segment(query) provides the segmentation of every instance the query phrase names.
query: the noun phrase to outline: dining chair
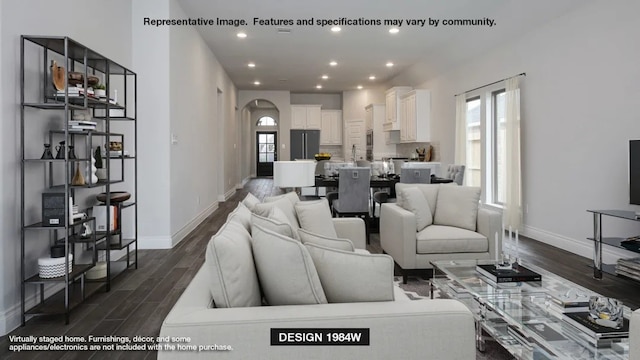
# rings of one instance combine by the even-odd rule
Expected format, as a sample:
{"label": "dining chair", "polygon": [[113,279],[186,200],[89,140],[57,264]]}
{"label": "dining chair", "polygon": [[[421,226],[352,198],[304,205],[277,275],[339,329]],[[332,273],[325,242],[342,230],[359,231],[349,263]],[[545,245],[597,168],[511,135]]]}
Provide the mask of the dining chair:
{"label": "dining chair", "polygon": [[452,180],[459,185],[463,185],[463,182],[465,170],[465,165],[461,165],[449,164],[446,171],[445,177]]}
{"label": "dining chair", "polygon": [[364,217],[367,243],[370,241],[369,237],[370,215],[369,195],[371,172],[370,167],[353,167],[351,168],[343,168],[339,169],[338,189],[338,198],[333,200],[332,209],[333,213],[338,217]]}
{"label": "dining chair", "polygon": [[402,168],[401,171],[400,183],[431,183],[431,168]]}

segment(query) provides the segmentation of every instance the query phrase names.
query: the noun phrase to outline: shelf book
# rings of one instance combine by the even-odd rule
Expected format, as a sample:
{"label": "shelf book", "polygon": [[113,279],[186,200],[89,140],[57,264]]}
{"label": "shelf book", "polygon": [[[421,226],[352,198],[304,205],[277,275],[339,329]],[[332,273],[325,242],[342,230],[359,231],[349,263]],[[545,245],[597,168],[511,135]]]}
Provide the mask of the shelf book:
{"label": "shelf book", "polygon": [[490,280],[495,283],[524,282],[541,281],[541,275],[533,271],[528,269],[521,265],[515,264],[512,269],[496,269],[495,265],[488,264],[490,265],[476,265],[476,271]]}
{"label": "shelf book", "polygon": [[612,341],[629,337],[629,319],[625,318],[621,330],[600,325],[590,320],[589,311],[586,312],[577,312],[564,314],[563,319],[566,323],[572,326],[582,332],[589,335],[586,339],[591,343],[597,347],[606,345],[610,345]]}

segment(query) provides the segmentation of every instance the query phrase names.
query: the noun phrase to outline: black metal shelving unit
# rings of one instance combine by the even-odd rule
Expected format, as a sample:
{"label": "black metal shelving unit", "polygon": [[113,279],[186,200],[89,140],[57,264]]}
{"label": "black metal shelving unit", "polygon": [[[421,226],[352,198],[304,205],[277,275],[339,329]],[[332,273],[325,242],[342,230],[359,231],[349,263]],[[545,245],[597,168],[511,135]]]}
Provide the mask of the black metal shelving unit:
{"label": "black metal shelving unit", "polygon": [[[137,157],[137,76],[134,72],[68,37],[36,36],[21,36],[20,92],[21,168],[21,294],[22,326],[28,315],[63,313],[68,325],[71,310],[91,294],[102,289],[109,291],[112,279],[127,269],[138,266]],[[40,246],[35,239],[44,237],[41,232],[47,233],[49,240],[46,245],[63,244],[65,249],[65,271],[72,264],[72,270],[57,278],[41,278],[31,265],[38,259],[26,258],[26,243],[32,248]],[[117,213],[116,229],[105,233],[96,230],[97,219],[89,214],[90,206],[79,211],[88,213],[88,217],[70,222],[70,196],[77,203],[80,198],[87,203],[93,196],[85,190],[98,188],[106,192],[106,209],[115,206]],[[26,136],[32,125],[39,122],[51,128],[42,130],[50,145],[57,141],[65,141],[66,145],[82,145],[83,149],[77,158],[69,158],[69,152],[65,151],[63,159],[42,159],[24,155],[41,145]],[[26,204],[27,194],[31,196],[40,192],[53,192],[64,193],[65,222],[55,227],[35,220],[33,208],[37,206],[31,198]],[[83,88],[87,90],[87,75],[101,76],[108,95],[113,91],[122,90],[122,102],[96,98],[85,93],[78,96],[69,94],[68,74],[71,71],[85,72]],[[106,152],[105,164],[107,180],[92,182],[90,175],[85,185],[72,185],[73,171],[81,167],[90,168],[94,145],[102,145]],[[71,131],[68,124],[76,111],[89,111],[97,125],[96,130]],[[64,68],[65,88],[64,95],[53,88],[49,66],[49,60],[57,60]],[[133,199],[124,203],[112,203],[110,195],[115,184],[125,184]],[[106,263],[107,275],[101,279],[89,280],[85,278],[86,272],[95,266],[102,254]],[[33,183],[25,184],[26,171],[43,170],[44,183],[41,188],[34,188]],[[133,133],[133,140],[125,139],[125,134],[112,132],[110,124],[115,121],[132,124],[126,131]],[[36,305],[27,310],[26,287],[36,285]],[[111,140],[123,143],[122,155],[114,156],[108,151]],[[133,221],[133,236],[123,239],[122,222]],[[81,237],[79,230],[84,223],[89,223],[93,231],[90,237]],[[58,283],[55,293],[47,296],[45,286]],[[114,260],[111,253],[115,250],[126,250],[126,254]],[[79,263],[76,254],[92,258],[90,263]],[[111,229],[111,218],[106,210],[106,229]],[[133,173],[129,176],[126,163],[133,162]],[[62,120],[63,128],[53,129],[58,118]],[[125,148],[133,149],[131,156],[125,154]],[[133,213],[125,219],[122,215],[124,211]],[[114,176],[116,168],[121,176]]]}

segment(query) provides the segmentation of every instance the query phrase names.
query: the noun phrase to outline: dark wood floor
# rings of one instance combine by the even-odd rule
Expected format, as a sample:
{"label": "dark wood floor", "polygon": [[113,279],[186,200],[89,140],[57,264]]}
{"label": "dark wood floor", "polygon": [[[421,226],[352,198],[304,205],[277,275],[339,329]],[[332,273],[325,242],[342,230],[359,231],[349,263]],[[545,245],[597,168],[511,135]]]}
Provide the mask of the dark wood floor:
{"label": "dark wood floor", "polygon": [[[265,197],[281,193],[279,189],[272,187],[272,179],[254,179],[227,201],[220,204],[219,209],[174,248],[169,250],[139,250],[139,269],[127,271],[114,280],[111,291],[94,294],[71,313],[71,324],[65,325],[63,316],[36,317],[28,321],[26,325],[15,330],[9,335],[46,335],[50,336],[71,335],[85,335],[158,336],[163,320],[203,263],[206,246],[210,238],[226,220],[227,215],[249,191],[261,199]],[[607,275],[601,280],[592,279],[592,271],[588,266],[591,260],[527,238],[521,238],[521,254],[523,259],[606,296],[617,298],[634,309],[640,307],[640,283],[628,279]],[[0,359],[156,359],[156,352],[54,352],[13,354],[8,351],[8,335],[0,338]],[[372,234],[370,250],[377,253],[380,249],[378,234]]]}

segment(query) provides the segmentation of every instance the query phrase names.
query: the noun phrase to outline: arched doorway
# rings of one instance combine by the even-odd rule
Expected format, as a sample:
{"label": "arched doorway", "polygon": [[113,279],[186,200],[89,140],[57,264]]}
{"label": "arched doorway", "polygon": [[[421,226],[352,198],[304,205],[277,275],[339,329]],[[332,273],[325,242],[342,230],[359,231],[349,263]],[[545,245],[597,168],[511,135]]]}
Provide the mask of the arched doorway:
{"label": "arched doorway", "polygon": [[280,118],[280,112],[276,106],[270,101],[262,99],[254,99],[247,103],[242,112],[242,125],[244,138],[242,150],[243,156],[243,163],[250,164],[250,175],[257,176],[273,176],[273,162],[278,159],[278,137]]}

